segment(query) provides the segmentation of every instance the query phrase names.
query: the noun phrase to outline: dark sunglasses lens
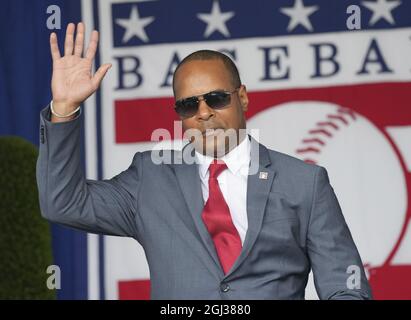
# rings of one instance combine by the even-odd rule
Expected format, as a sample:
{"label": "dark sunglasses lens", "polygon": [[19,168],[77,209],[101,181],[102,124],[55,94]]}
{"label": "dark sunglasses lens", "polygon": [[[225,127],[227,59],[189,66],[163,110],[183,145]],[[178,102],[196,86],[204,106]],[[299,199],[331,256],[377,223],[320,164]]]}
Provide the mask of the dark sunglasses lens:
{"label": "dark sunglasses lens", "polygon": [[230,104],[231,96],[229,93],[221,92],[212,92],[210,93],[205,95],[204,97],[206,101],[207,105],[215,109],[222,108]]}
{"label": "dark sunglasses lens", "polygon": [[186,117],[190,117],[197,113],[198,107],[198,99],[194,97],[190,98],[188,98],[177,101],[175,107],[176,105],[176,112],[181,116]]}

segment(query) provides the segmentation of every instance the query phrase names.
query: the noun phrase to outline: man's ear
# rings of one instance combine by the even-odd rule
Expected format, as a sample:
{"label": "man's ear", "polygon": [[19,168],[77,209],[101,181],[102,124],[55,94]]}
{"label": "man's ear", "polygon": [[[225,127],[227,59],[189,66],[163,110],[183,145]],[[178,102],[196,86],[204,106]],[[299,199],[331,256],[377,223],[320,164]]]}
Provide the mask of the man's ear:
{"label": "man's ear", "polygon": [[249,101],[245,85],[241,85],[238,92],[239,99],[242,107],[242,109],[245,113],[248,109],[248,105]]}

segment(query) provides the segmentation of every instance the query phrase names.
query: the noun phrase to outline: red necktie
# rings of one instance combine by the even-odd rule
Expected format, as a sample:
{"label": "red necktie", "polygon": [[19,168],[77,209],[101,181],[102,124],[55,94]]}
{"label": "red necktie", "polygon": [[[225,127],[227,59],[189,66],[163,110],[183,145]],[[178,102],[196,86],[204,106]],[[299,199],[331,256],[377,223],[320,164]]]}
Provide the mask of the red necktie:
{"label": "red necktie", "polygon": [[238,256],[239,256],[242,248],[241,240],[237,230],[232,221],[230,211],[221,191],[217,179],[218,175],[226,169],[227,165],[223,162],[214,160],[210,165],[209,170],[209,197],[204,207],[202,214],[202,218],[213,240],[218,257],[225,274],[230,270]]}

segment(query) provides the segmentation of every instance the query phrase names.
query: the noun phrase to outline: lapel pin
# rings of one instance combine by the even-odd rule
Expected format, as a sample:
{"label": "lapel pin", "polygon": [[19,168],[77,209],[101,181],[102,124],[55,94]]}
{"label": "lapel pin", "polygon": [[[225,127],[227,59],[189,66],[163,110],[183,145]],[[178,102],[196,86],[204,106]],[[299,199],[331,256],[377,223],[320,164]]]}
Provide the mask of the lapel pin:
{"label": "lapel pin", "polygon": [[259,179],[262,179],[267,180],[268,178],[268,172],[260,172],[259,175]]}

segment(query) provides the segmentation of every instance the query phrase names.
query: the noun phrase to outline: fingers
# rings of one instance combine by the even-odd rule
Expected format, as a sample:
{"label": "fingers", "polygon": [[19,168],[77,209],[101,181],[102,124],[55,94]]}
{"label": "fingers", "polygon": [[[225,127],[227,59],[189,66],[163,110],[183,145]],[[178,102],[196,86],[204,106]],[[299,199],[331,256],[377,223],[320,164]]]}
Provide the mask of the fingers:
{"label": "fingers", "polygon": [[65,45],[64,55],[72,55],[73,53],[73,43],[75,26],[73,23],[69,23],[66,30]]}
{"label": "fingers", "polygon": [[[74,38],[75,26],[72,22],[68,24],[66,30],[64,53],[66,55],[75,55],[81,58],[84,47],[85,29],[84,23],[80,22],[77,26],[77,30],[75,39],[74,43]],[[93,60],[97,49],[99,34],[95,29],[91,34],[90,42],[89,43],[85,56],[88,59]],[[50,44],[52,48],[52,40],[54,44],[54,36],[51,35]],[[53,46],[53,53],[56,52]],[[57,36],[56,38],[56,44],[57,42]],[[57,55],[54,56],[57,57]]]}
{"label": "fingers", "polygon": [[99,87],[102,80],[107,72],[111,67],[112,65],[108,63],[109,64],[103,64],[96,72],[91,80],[92,80],[93,85],[97,91],[98,86]]}
{"label": "fingers", "polygon": [[58,46],[57,37],[57,36],[53,31],[50,36],[50,46],[51,54],[53,61],[58,59],[61,57],[60,54]]}
{"label": "fingers", "polygon": [[98,43],[99,35],[98,31],[94,30],[91,34],[90,42],[89,43],[86,54],[86,58],[91,60],[94,59],[94,58],[97,48]]}
{"label": "fingers", "polygon": [[79,24],[78,22],[77,29],[75,43],[74,51],[74,55],[81,57],[83,51],[84,39],[84,24],[80,22]]}

